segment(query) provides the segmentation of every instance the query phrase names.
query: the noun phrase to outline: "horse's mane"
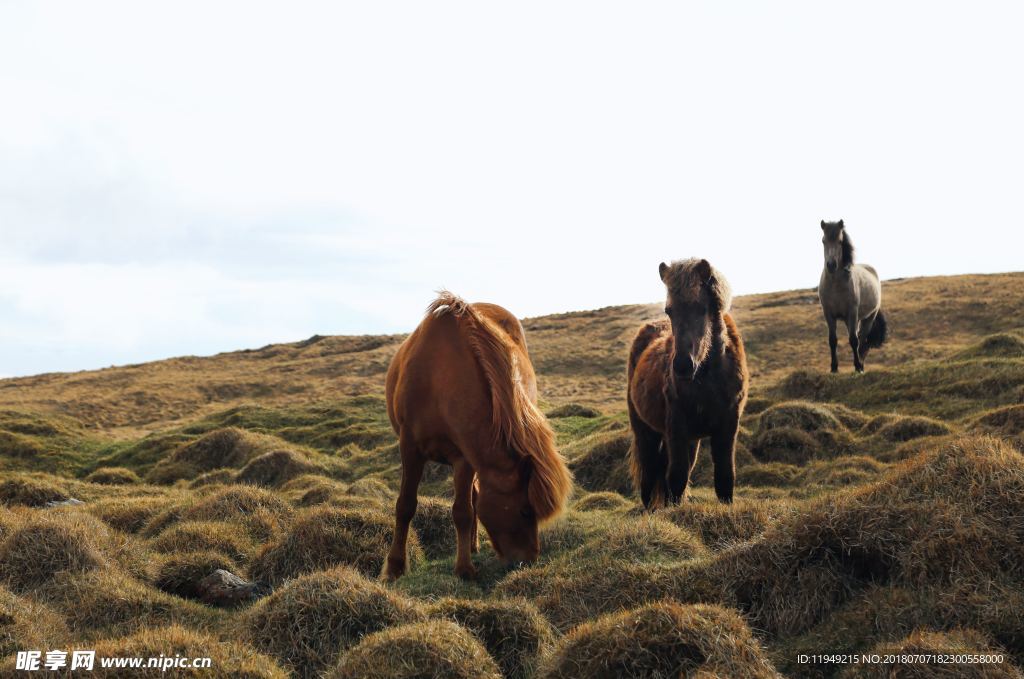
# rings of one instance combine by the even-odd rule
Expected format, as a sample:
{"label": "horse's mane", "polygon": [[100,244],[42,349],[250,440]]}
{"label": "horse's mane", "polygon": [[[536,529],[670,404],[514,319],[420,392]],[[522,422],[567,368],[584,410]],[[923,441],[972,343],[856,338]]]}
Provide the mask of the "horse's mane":
{"label": "horse's mane", "polygon": [[527,494],[531,506],[540,522],[553,517],[562,511],[572,488],[572,478],[555,446],[555,435],[547,420],[530,398],[523,387],[517,352],[504,330],[481,314],[464,300],[447,291],[440,291],[426,312],[435,316],[450,313],[457,319],[488,383],[492,405],[492,424],[496,441],[528,458],[532,464]]}
{"label": "horse's mane", "polygon": [[851,241],[848,233],[843,229],[843,237],[841,242],[842,256],[841,266],[845,268],[852,266],[854,262],[854,251],[855,249]]}

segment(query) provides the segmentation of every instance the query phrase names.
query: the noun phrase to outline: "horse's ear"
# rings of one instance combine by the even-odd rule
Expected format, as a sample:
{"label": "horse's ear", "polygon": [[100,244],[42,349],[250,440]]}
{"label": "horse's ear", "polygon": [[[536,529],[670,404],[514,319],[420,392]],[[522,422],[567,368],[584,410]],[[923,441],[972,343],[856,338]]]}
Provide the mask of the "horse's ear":
{"label": "horse's ear", "polygon": [[702,259],[696,264],[695,271],[699,277],[702,283],[707,283],[711,280],[713,273],[711,265],[706,259]]}
{"label": "horse's ear", "polygon": [[821,220],[821,229],[824,231],[826,227],[826,224],[824,220]]}
{"label": "horse's ear", "polygon": [[669,269],[669,267],[666,263],[662,262],[659,266],[659,275],[662,281],[665,282],[666,273]]}
{"label": "horse's ear", "polygon": [[843,219],[841,219],[838,221],[838,225],[840,229],[844,228],[844,223]]}

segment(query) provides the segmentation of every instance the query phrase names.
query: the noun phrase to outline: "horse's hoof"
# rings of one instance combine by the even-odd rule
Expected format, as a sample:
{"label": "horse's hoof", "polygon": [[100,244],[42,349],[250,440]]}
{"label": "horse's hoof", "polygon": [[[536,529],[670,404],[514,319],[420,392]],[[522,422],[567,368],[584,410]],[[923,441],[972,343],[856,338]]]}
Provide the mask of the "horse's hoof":
{"label": "horse's hoof", "polygon": [[390,583],[395,581],[403,575],[404,575],[404,569],[401,571],[393,571],[390,569],[386,569],[381,572],[380,578],[382,581]]}
{"label": "horse's hoof", "polygon": [[405,574],[407,569],[405,561],[397,561],[387,560],[385,563],[380,575],[380,579],[386,582],[393,582]]}
{"label": "horse's hoof", "polygon": [[471,564],[467,566],[456,566],[455,570],[455,574],[462,579],[467,580],[475,580],[478,575],[478,571],[476,567]]}

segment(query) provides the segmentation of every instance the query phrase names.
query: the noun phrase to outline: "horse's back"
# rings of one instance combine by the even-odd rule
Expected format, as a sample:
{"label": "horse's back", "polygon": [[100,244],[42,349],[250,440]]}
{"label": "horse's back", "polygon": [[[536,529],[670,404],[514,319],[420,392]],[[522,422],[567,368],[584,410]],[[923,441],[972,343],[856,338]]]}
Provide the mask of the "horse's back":
{"label": "horse's back", "polygon": [[857,274],[857,278],[860,294],[860,317],[863,318],[877,311],[881,305],[881,285],[878,273],[872,266],[865,264],[855,264],[853,269]]}
{"label": "horse's back", "polygon": [[470,346],[459,327],[459,319],[452,313],[433,313],[428,315],[402,345],[392,361],[387,378],[387,403],[389,416],[396,433],[421,441],[455,439],[453,423],[468,417],[490,422],[489,393],[486,383]]}

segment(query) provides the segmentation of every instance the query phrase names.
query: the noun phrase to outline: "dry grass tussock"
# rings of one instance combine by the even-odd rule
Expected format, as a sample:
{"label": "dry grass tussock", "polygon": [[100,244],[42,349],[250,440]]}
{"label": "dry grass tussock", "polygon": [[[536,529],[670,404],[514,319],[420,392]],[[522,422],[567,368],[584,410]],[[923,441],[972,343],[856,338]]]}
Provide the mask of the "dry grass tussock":
{"label": "dry grass tussock", "polygon": [[[525,320],[545,411],[578,482],[572,508],[541,531],[541,558],[532,566],[508,572],[482,534],[477,579],[465,582],[452,574],[455,546],[449,468],[431,464],[421,487],[408,574],[390,586],[375,581],[390,540],[401,464],[381,395],[387,362],[400,338],[324,338],[201,359],[181,359],[95,372],[0,381],[0,659],[19,646],[136,649],[143,655],[183,653],[214,656],[214,668],[201,676],[380,676],[501,675],[514,677],[623,672],[701,676],[774,676],[831,676],[842,671],[797,664],[798,652],[984,648],[1004,651],[1010,661],[990,676],[1014,676],[1024,661],[1024,470],[1024,342],[1019,319],[1021,275],[961,277],[885,283],[894,341],[871,355],[866,374],[829,374],[824,328],[812,290],[738,298],[734,314],[746,340],[754,390],[739,433],[737,502],[728,507],[715,502],[708,442],[703,443],[687,503],[641,516],[628,473],[629,432],[623,399],[627,346],[640,323],[661,316],[660,306],[642,305]],[[223,611],[190,600],[197,577],[216,567],[275,584],[276,592],[250,605]],[[889,668],[894,676],[951,669],[932,666]],[[46,503],[74,497],[85,505],[46,509]]]}
{"label": "dry grass tussock", "polygon": [[163,484],[172,483],[180,479],[191,479],[203,473],[222,468],[240,468],[271,447],[279,446],[281,442],[273,438],[259,435],[234,427],[227,427],[208,432],[197,439],[179,447],[166,457],[160,460],[147,475],[147,480],[153,483]]}
{"label": "dry grass tussock", "polygon": [[330,679],[500,679],[502,675],[497,665],[477,639],[462,626],[443,620],[429,621],[391,628],[368,636],[342,656],[336,668],[327,675]]}
{"label": "dry grass tussock", "polygon": [[292,507],[277,494],[271,491],[250,486],[238,486],[215,487],[211,494],[200,497],[191,497],[189,501],[171,506],[148,521],[142,531],[143,536],[153,537],[164,531],[168,526],[184,521],[227,521],[242,527],[250,537],[258,541],[265,541],[285,527],[291,519]]}
{"label": "dry grass tussock", "polygon": [[137,473],[130,469],[122,467],[100,467],[83,478],[86,482],[104,485],[123,485],[136,484],[142,482]]}
{"label": "dry grass tussock", "polygon": [[[202,669],[162,671],[158,669],[132,670],[131,677],[156,677],[179,676],[202,677],[208,679],[285,679],[288,675],[272,658],[256,652],[249,646],[234,641],[223,641],[214,636],[176,625],[142,630],[129,636],[97,641],[95,648],[97,657],[168,657],[181,656],[190,658],[211,657],[211,667]],[[115,678],[123,676],[124,670],[108,669],[99,669],[98,664],[90,676]]]}
{"label": "dry grass tussock", "polygon": [[63,575],[50,581],[38,591],[37,596],[61,614],[77,639],[95,639],[102,636],[131,633],[141,629],[164,625],[177,624],[199,629],[213,629],[225,621],[221,612],[161,591],[154,586],[117,568],[108,567],[81,573]]}
{"label": "dry grass tussock", "polygon": [[1024,514],[1024,460],[1018,452],[996,440],[965,438],[943,449],[902,463],[880,482],[814,504],[769,529],[759,541],[724,555],[714,566],[725,590],[751,617],[757,626],[774,634],[796,634],[824,619],[857,591],[873,583],[889,583],[911,587],[944,586],[1001,573],[1019,582],[1022,570],[1017,560],[1004,557],[1024,550],[1018,517]]}
{"label": "dry grass tussock", "polygon": [[664,601],[605,616],[583,624],[571,631],[544,660],[538,676],[544,679],[574,679],[578,677],[641,677],[718,676],[736,679],[773,678],[779,677],[743,619],[736,612],[714,605],[685,605]]}
{"label": "dry grass tussock", "polygon": [[69,638],[69,632],[64,621],[60,615],[47,606],[26,597],[20,597],[0,585],[0,659],[27,649],[40,649],[52,644],[66,642]]}
{"label": "dry grass tussock", "polygon": [[[391,516],[373,510],[341,510],[324,507],[308,510],[296,518],[293,525],[279,539],[264,546],[253,559],[250,568],[251,575],[260,581],[275,584],[302,574],[339,565],[348,565],[370,577],[376,577],[380,572],[392,540],[394,522]],[[408,545],[410,567],[415,567],[423,558],[415,532],[410,529]]]}
{"label": "dry grass tussock", "polygon": [[256,648],[273,656],[298,676],[313,677],[334,664],[339,654],[359,641],[364,635],[396,625],[425,619],[425,613],[421,605],[394,592],[350,568],[341,568],[305,575],[289,581],[267,598],[260,601],[244,614],[242,637]]}
{"label": "dry grass tussock", "polygon": [[513,599],[490,601],[445,598],[430,607],[428,613],[433,618],[447,619],[464,627],[476,637],[499,666],[503,676],[509,679],[524,679],[533,676],[537,660],[555,640],[555,633],[550,624],[529,601]]}
{"label": "dry grass tussock", "polygon": [[143,568],[137,546],[129,538],[110,529],[96,518],[80,512],[55,510],[27,515],[0,542],[0,583],[19,593],[30,591],[55,578],[116,566],[138,574]]}

